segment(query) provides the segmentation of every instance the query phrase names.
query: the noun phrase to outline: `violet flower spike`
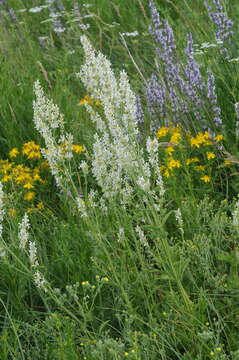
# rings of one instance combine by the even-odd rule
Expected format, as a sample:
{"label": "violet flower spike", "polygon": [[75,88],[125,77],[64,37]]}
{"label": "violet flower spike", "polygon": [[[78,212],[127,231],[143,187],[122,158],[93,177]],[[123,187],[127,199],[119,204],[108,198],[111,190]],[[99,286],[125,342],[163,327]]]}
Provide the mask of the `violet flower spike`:
{"label": "violet flower spike", "polygon": [[148,85],[146,91],[147,102],[150,113],[153,114],[159,112],[159,113],[163,118],[165,115],[165,109],[166,91],[165,86],[163,83],[159,84],[157,77],[154,73],[148,81]]}
{"label": "violet flower spike", "polygon": [[218,104],[216,92],[215,87],[215,79],[213,73],[210,73],[209,71],[208,80],[208,94],[207,96],[212,105],[213,105],[212,110],[214,114],[214,119],[213,119],[216,126],[218,127],[222,125],[221,112],[221,110]]}
{"label": "violet flower spike", "polygon": [[136,116],[138,124],[143,124],[144,122],[144,114],[142,108],[140,97],[141,96],[136,96]]}
{"label": "violet flower spike", "polygon": [[216,34],[216,40],[225,42],[224,41],[230,38],[230,36],[234,34],[233,30],[232,32],[233,21],[228,18],[219,0],[213,0],[213,2],[215,6],[217,11],[215,12],[213,11],[211,5],[210,7],[206,1],[205,5],[211,18],[217,29]]}

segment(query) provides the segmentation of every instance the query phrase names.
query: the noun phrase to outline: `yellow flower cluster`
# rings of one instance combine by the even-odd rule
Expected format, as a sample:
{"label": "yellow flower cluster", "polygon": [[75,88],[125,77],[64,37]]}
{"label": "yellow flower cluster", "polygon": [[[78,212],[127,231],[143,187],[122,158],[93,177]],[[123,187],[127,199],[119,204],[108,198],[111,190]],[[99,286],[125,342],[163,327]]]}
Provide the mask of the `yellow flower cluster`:
{"label": "yellow flower cluster", "polygon": [[207,152],[206,155],[207,155],[207,159],[210,160],[215,158],[216,157],[215,153],[211,152]]}
{"label": "yellow flower cluster", "polygon": [[[208,176],[212,169],[209,166],[212,160],[216,159],[216,153],[210,148],[218,142],[223,140],[223,134],[218,134],[212,138],[208,131],[196,133],[196,136],[191,136],[190,132],[184,133],[180,127],[168,127],[164,126],[159,128],[156,133],[156,136],[163,150],[161,162],[163,162],[163,164],[160,168],[162,175],[168,178],[174,175],[174,171],[181,168],[184,170],[192,164],[191,168],[199,172],[204,172],[204,176],[199,176],[199,180],[207,183],[211,181],[211,176]],[[198,155],[185,158],[185,150],[191,155]],[[197,150],[202,146],[202,150]],[[200,162],[203,161],[203,164]]]}
{"label": "yellow flower cluster", "polygon": [[186,165],[191,165],[189,164],[200,162],[199,158],[197,157],[192,158],[186,159]]}
{"label": "yellow flower cluster", "polygon": [[[45,169],[49,175],[49,165],[47,161],[42,160],[41,147],[33,141],[28,142],[24,143],[21,149],[13,148],[9,152],[9,157],[15,160],[0,160],[0,177],[1,181],[7,183],[11,184],[16,191],[16,188],[21,189],[23,200],[30,201],[34,199],[36,195],[35,188],[40,184],[44,185],[47,184],[47,180],[43,176],[44,173],[46,175]],[[21,155],[23,155],[23,162],[25,157],[29,160],[41,160],[36,167],[27,166],[23,163],[16,163],[16,158]],[[71,144],[71,150],[76,153],[80,153],[84,151],[84,147],[81,145]],[[40,202],[38,206],[40,210],[43,204]],[[64,144],[60,146],[67,147],[69,144]]]}
{"label": "yellow flower cluster", "polygon": [[35,186],[36,183],[46,184],[48,182],[44,179],[43,179],[40,173],[40,167],[36,167],[32,168],[25,166],[21,164],[17,164],[13,162],[9,162],[9,160],[0,160],[0,171],[1,181],[6,183],[9,182],[20,186],[27,191],[24,195],[24,200],[32,200],[35,196],[35,192],[27,190],[32,190]]}
{"label": "yellow flower cluster", "polygon": [[85,95],[83,99],[79,100],[78,104],[81,105],[87,104],[92,105],[100,106],[101,104],[101,102],[97,100],[91,98],[87,95]]}
{"label": "yellow flower cluster", "polygon": [[72,151],[79,154],[80,153],[81,153],[86,150],[85,149],[84,146],[80,145],[74,145],[76,144],[71,145],[68,143],[64,143],[59,146],[61,148],[62,152],[61,156],[64,158],[66,153],[69,151]]}
{"label": "yellow flower cluster", "polygon": [[[24,143],[22,147],[22,150],[20,151],[15,147],[10,150],[9,155],[10,158],[14,158],[18,156],[16,155],[22,154],[26,156],[29,160],[42,158],[41,150],[40,145],[37,144],[33,141],[29,141],[31,142]],[[84,151],[84,146],[80,145],[73,144],[71,147],[72,151],[76,153],[80,153]],[[70,144],[65,143],[58,146],[66,149],[69,145]],[[45,151],[47,151],[46,148]]]}
{"label": "yellow flower cluster", "polygon": [[38,202],[40,203],[37,203],[35,207],[29,207],[27,210],[28,213],[31,213],[37,211],[41,210],[40,211],[44,209],[45,207],[42,201]]}
{"label": "yellow flower cluster", "polygon": [[205,175],[200,178],[200,179],[205,182],[210,182],[211,180],[209,176],[207,175]]}
{"label": "yellow flower cluster", "polygon": [[160,127],[157,132],[156,135],[158,139],[159,139],[166,136],[169,132],[169,128],[167,127]]}
{"label": "yellow flower cluster", "polygon": [[32,141],[25,143],[23,146],[22,153],[29,159],[40,159],[42,156],[40,150],[40,146],[34,143],[36,142],[33,141]]}
{"label": "yellow flower cluster", "polygon": [[176,160],[172,158],[169,158],[167,164],[168,162],[167,166],[168,164],[168,169],[171,169],[169,170],[176,168],[180,168],[181,166],[181,164],[179,160]]}
{"label": "yellow flower cluster", "polygon": [[190,139],[190,143],[192,147],[194,147],[198,148],[202,145],[211,145],[213,144],[211,140],[210,141],[210,136],[208,132],[207,131],[203,132],[205,133],[199,132],[196,137],[191,137]]}
{"label": "yellow flower cluster", "polygon": [[16,157],[19,153],[19,152],[17,148],[12,148],[12,149],[9,153],[10,158],[12,158]]}
{"label": "yellow flower cluster", "polygon": [[9,153],[9,157],[11,158],[14,158],[21,153],[26,156],[29,159],[40,159],[42,156],[40,150],[40,146],[35,143],[34,141],[29,141],[31,142],[28,142],[23,145],[22,150],[21,152],[16,148],[12,148]]}
{"label": "yellow flower cluster", "polygon": [[[160,128],[159,128],[156,134],[157,138],[159,139],[164,137],[169,134],[171,135],[169,142],[173,144],[174,145],[179,143],[182,138],[181,132],[179,127],[162,127]],[[172,145],[170,148],[173,149]]]}
{"label": "yellow flower cluster", "polygon": [[73,144],[72,149],[75,153],[80,153],[84,151],[85,150],[84,146],[80,145],[74,145]]}

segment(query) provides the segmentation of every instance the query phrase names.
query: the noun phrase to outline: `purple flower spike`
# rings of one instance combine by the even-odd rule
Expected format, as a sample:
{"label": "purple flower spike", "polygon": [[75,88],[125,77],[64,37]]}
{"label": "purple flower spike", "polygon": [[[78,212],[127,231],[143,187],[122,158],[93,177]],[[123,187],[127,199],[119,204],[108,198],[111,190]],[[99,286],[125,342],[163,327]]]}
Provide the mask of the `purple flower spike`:
{"label": "purple flower spike", "polygon": [[[212,20],[216,27],[216,39],[217,41],[221,41],[223,43],[231,37],[234,33],[232,30],[233,22],[228,17],[224,10],[223,12],[223,7],[220,2],[220,0],[213,0],[213,4],[215,5],[216,11],[213,11],[211,6],[206,2],[205,1],[205,5]],[[226,55],[226,58],[228,58],[227,52],[226,48],[222,49],[222,54]]]}
{"label": "purple flower spike", "polygon": [[[153,27],[151,24],[150,27],[150,33],[154,32],[155,30],[159,29],[162,24],[160,20],[159,14],[158,13],[152,1],[150,1],[149,4],[149,6],[151,14],[151,18],[153,22]],[[154,25],[154,30],[153,28]]]}
{"label": "purple flower spike", "polygon": [[198,65],[195,59],[194,58],[193,41],[192,34],[188,34],[188,38],[187,47],[185,50],[188,59],[185,68],[185,75],[188,81],[188,88],[187,93],[191,99],[197,106],[201,106],[203,102],[198,93],[198,92],[203,90],[204,88],[204,83],[202,79],[200,70]]}
{"label": "purple flower spike", "polygon": [[142,108],[141,101],[139,96],[137,96],[136,99],[136,116],[138,124],[143,124],[144,122],[144,114]]}
{"label": "purple flower spike", "polygon": [[212,109],[214,113],[214,122],[217,127],[221,126],[222,124],[221,114],[221,110],[219,106],[217,101],[217,97],[215,89],[215,79],[213,73],[209,73],[208,78],[208,98],[213,106]]}
{"label": "purple flower spike", "polygon": [[159,84],[157,77],[154,73],[149,80],[148,85],[146,90],[146,94],[149,111],[153,114],[157,112],[159,112],[160,116],[164,117],[165,115],[165,106],[166,90],[164,84]]}
{"label": "purple flower spike", "polygon": [[167,61],[168,58],[172,56],[174,51],[176,48],[173,31],[167,21],[161,21],[160,18],[159,14],[153,2],[151,1],[150,0],[149,6],[151,14],[152,22],[152,23],[149,27],[149,32],[154,36],[155,40],[160,46],[157,50],[158,53],[160,57],[163,61]]}

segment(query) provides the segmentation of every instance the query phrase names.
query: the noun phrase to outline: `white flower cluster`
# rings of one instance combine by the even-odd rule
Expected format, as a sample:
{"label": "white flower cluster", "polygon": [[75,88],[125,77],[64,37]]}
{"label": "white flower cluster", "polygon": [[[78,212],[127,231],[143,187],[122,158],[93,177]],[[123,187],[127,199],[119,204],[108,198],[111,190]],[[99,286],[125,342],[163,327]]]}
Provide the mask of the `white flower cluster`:
{"label": "white flower cluster", "polygon": [[145,235],[143,231],[139,226],[138,224],[135,229],[135,232],[138,234],[139,238],[139,239],[141,243],[144,247],[149,247],[149,245]]}
{"label": "white flower cluster", "polygon": [[34,274],[34,281],[36,285],[39,289],[41,289],[45,292],[49,291],[48,290],[48,284],[46,280],[42,274],[38,269]]}
{"label": "white flower cluster", "polygon": [[[62,173],[62,166],[64,159],[72,159],[72,149],[73,135],[64,133],[64,124],[63,115],[59,112],[59,108],[50,100],[45,97],[43,90],[40,85],[39,81],[36,81],[34,85],[34,90],[36,98],[36,101],[33,102],[33,107],[34,113],[33,120],[36,128],[44,139],[46,146],[47,150],[42,150],[43,155],[48,162],[51,170],[51,172],[55,179],[57,185],[60,189],[64,189],[64,179]],[[57,141],[57,135],[59,136]]]}
{"label": "white flower cluster", "polygon": [[37,257],[37,249],[34,241],[30,241],[29,244],[29,258],[31,266],[32,267],[34,268],[39,266],[39,263]]}
{"label": "white flower cluster", "polygon": [[80,196],[76,198],[77,207],[79,212],[81,216],[82,217],[86,217],[88,216],[87,211],[86,204],[85,206],[85,202]]}
{"label": "white flower cluster", "polygon": [[29,259],[31,267],[34,271],[33,278],[35,283],[37,287],[45,292],[49,291],[48,290],[48,283],[44,276],[43,275],[39,270],[39,263],[37,257],[37,250],[36,245],[34,241],[29,241]]}
{"label": "white flower cluster", "polygon": [[84,49],[85,57],[85,63],[82,67],[78,75],[81,79],[90,95],[101,103],[104,113],[103,118],[98,114],[94,110],[88,103],[86,107],[97,127],[98,133],[95,137],[92,167],[93,174],[104,193],[105,197],[110,198],[120,193],[129,196],[133,193],[131,185],[133,182],[141,186],[144,190],[148,190],[150,175],[150,170],[148,164],[144,162],[142,154],[138,148],[137,139],[138,134],[136,112],[136,97],[130,87],[127,75],[123,70],[117,80],[111,68],[111,64],[102,53],[97,54],[86,37],[82,35],[81,40]]}
{"label": "white flower cluster", "polygon": [[19,246],[21,249],[25,249],[29,239],[29,230],[30,226],[29,219],[27,214],[26,212],[22,220],[19,224],[19,231],[18,235],[20,242]]}
{"label": "white flower cluster", "polygon": [[48,6],[46,5],[40,5],[42,6],[37,6],[29,9],[28,11],[31,13],[37,13],[41,12],[44,8],[48,8]]}
{"label": "white flower cluster", "polygon": [[176,211],[175,209],[175,217],[178,224],[180,230],[183,235],[184,233],[183,225],[184,226],[182,215],[181,210],[179,207]]}
{"label": "white flower cluster", "polygon": [[34,113],[33,120],[36,128],[40,133],[43,137],[48,151],[43,151],[43,154],[49,163],[52,174],[55,178],[57,184],[61,189],[62,185],[62,177],[59,172],[59,151],[53,134],[53,130],[63,127],[63,117],[60,113],[58,108],[52,101],[47,99],[44,94],[43,90],[40,85],[39,81],[36,81],[34,85],[34,90],[36,98],[36,101],[33,101],[33,107]]}
{"label": "white flower cluster", "polygon": [[19,230],[18,235],[20,242],[19,247],[22,249],[26,249],[27,244],[28,246],[29,256],[29,260],[31,267],[34,271],[33,276],[34,281],[37,287],[47,292],[47,282],[41,272],[38,270],[39,264],[37,257],[37,250],[36,245],[34,241],[29,241],[29,234],[30,224],[29,219],[27,214],[26,212],[22,220],[19,224]]}
{"label": "white flower cluster", "polygon": [[133,37],[137,37],[139,35],[138,31],[133,31],[135,32],[130,32],[120,33],[121,36]]}
{"label": "white flower cluster", "polygon": [[159,144],[157,139],[155,137],[154,139],[148,138],[147,141],[146,148],[149,155],[149,162],[151,166],[151,168],[154,173],[156,177],[156,184],[159,188],[160,197],[161,196],[163,196],[165,192],[162,176],[160,170],[160,166],[158,156],[158,150]]}

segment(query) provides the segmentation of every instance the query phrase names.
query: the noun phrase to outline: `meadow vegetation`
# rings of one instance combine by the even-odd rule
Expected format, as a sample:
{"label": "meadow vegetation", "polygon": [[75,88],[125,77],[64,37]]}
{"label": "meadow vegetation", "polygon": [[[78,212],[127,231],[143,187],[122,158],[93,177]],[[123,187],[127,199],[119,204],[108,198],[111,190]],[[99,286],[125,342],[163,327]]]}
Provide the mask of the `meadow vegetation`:
{"label": "meadow vegetation", "polygon": [[141,360],[239,360],[239,312],[238,308],[239,284],[239,171],[239,54],[238,27],[239,6],[237,0],[209,0],[205,2],[192,0],[162,1],[90,0],[86,2],[69,0],[0,0],[0,220],[0,360],[118,360],[122,359]]}

